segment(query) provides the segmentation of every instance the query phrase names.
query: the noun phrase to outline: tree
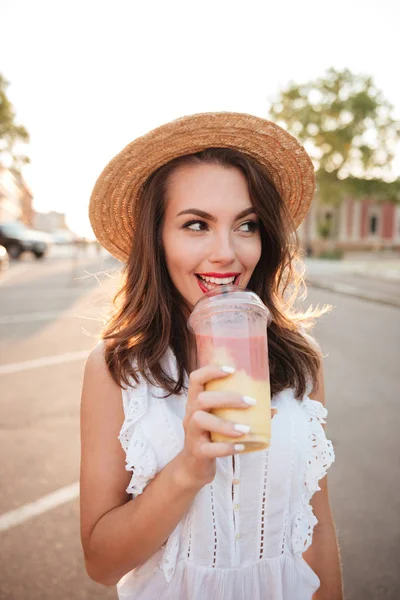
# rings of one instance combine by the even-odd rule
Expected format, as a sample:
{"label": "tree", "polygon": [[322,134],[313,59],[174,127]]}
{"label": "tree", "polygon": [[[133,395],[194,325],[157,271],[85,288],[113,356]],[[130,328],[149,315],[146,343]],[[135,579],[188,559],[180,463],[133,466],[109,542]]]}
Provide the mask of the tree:
{"label": "tree", "polygon": [[339,203],[345,193],[359,195],[400,199],[400,179],[392,183],[386,181],[390,173],[390,166],[395,154],[396,143],[400,140],[400,124],[391,117],[393,108],[376,87],[371,77],[364,75],[355,75],[347,69],[340,71],[331,68],[322,77],[301,85],[291,83],[280,93],[270,109],[271,117],[301,141],[311,156],[316,167],[317,184],[321,199],[325,202]]}
{"label": "tree", "polygon": [[29,135],[26,129],[22,126],[15,123],[15,115],[13,107],[7,96],[6,91],[9,84],[0,73],[0,167],[5,167],[10,168],[19,173],[22,165],[29,162],[29,158],[24,155],[15,153],[15,147],[18,142],[28,143],[29,139]]}

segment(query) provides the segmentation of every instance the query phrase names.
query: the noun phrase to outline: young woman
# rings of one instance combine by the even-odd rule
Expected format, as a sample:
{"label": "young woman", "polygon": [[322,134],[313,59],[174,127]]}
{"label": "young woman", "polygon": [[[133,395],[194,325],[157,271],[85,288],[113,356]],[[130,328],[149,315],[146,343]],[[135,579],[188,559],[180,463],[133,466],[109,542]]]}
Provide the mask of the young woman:
{"label": "young woman", "polygon": [[[125,264],[124,282],[116,298],[115,311],[87,362],[82,393],[81,533],[87,572],[96,582],[117,586],[119,598],[134,600],[342,600],[337,541],[328,498],[326,471],[335,458],[322,426],[325,416],[321,350],[305,331],[319,313],[297,314],[292,307],[302,281],[298,268],[294,231],[309,209],[314,190],[314,171],[309,157],[294,138],[271,122],[248,115],[233,113],[213,113],[188,116],[163,126],[132,142],[106,167],[95,185],[90,204],[91,223],[100,243]],[[278,411],[272,422],[272,439],[270,449],[241,455],[240,434],[233,423],[215,417],[210,410],[220,407],[248,408],[249,399],[233,392],[205,392],[206,382],[227,376],[229,370],[211,364],[199,369],[196,363],[195,339],[186,326],[191,310],[206,290],[229,280],[258,294],[273,316],[268,331],[272,405]],[[211,443],[210,432],[219,432],[232,437],[232,443]]]}

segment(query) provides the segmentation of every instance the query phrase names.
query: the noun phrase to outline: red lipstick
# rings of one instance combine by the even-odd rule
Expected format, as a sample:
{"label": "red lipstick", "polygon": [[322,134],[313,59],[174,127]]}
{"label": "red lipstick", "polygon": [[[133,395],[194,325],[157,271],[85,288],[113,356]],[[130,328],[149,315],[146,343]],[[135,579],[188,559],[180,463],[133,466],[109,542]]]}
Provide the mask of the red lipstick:
{"label": "red lipstick", "polygon": [[237,272],[219,273],[209,272],[207,273],[195,273],[198,275],[202,276],[220,278],[235,277],[241,274]]}

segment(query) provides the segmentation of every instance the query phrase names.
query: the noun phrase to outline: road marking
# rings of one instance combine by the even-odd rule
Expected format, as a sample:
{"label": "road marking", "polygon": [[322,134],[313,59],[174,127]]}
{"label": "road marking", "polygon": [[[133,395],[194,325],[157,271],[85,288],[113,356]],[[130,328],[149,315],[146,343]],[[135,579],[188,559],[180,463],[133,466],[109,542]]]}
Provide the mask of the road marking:
{"label": "road marking", "polygon": [[38,359],[0,365],[0,375],[8,374],[54,365],[70,362],[86,358],[91,350],[84,350],[82,351],[72,352],[54,356],[42,357]]}
{"label": "road marking", "polygon": [[75,482],[47,495],[40,498],[32,503],[26,504],[14,510],[7,512],[0,516],[0,531],[5,531],[24,522],[25,522],[36,516],[44,513],[56,507],[76,499],[79,495],[79,482]]}
{"label": "road marking", "polygon": [[69,315],[61,311],[54,311],[50,312],[25,313],[14,315],[6,315],[0,317],[0,324],[24,323],[45,320],[49,320],[59,318],[63,316],[66,317],[73,317],[74,315],[69,314]]}
{"label": "road marking", "polygon": [[9,292],[13,299],[18,298],[26,298],[28,293],[30,298],[50,298],[67,297],[73,294],[81,294],[92,290],[90,289],[84,289],[81,287],[73,287],[65,289],[56,289],[54,290],[46,288],[42,288],[37,290],[28,288],[20,289],[11,286],[5,289],[2,294]]}
{"label": "road marking", "polygon": [[74,313],[61,311],[50,311],[48,312],[22,313],[21,314],[0,316],[0,325],[3,325],[19,323],[24,323],[47,320],[57,319],[61,318],[66,319],[72,318],[90,320],[96,321],[102,323],[102,319]]}

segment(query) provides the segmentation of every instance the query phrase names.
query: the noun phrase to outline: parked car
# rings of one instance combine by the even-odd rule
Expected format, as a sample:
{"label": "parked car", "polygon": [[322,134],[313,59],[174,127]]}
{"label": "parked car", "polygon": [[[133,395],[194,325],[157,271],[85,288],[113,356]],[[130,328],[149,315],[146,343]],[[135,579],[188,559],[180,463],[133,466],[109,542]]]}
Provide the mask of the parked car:
{"label": "parked car", "polygon": [[8,269],[9,265],[9,258],[8,253],[5,247],[1,245],[0,246],[0,273],[4,272]]}
{"label": "parked car", "polygon": [[0,223],[0,244],[6,248],[9,256],[13,259],[18,259],[24,251],[32,252],[37,259],[43,258],[46,254],[48,250],[51,237],[46,233],[30,229],[20,222],[14,222]]}

